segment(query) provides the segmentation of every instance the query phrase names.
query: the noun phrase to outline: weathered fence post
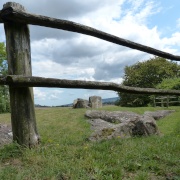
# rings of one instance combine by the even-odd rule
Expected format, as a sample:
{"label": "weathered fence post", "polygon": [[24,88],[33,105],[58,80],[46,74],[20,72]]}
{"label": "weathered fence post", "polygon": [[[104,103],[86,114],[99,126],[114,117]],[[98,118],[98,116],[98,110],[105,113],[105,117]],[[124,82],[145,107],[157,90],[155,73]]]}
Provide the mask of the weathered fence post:
{"label": "weathered fence post", "polygon": [[167,109],[169,106],[169,96],[167,94]]}
{"label": "weathered fence post", "polygon": [[153,106],[156,107],[156,98],[157,97],[153,96]]}
{"label": "weathered fence post", "polygon": [[[28,147],[32,147],[36,146],[39,142],[39,136],[37,131],[34,104],[34,100],[33,89],[28,87],[16,87],[10,86],[10,95],[11,113],[11,117],[13,136],[13,140],[19,144]],[[6,36],[7,60],[8,58],[8,71],[10,75],[19,75],[32,76],[31,63],[30,41],[29,28],[27,24],[17,23],[12,21],[8,21],[4,23]],[[23,6],[17,3],[7,3],[3,6],[3,10],[9,7],[12,7],[21,11],[25,11]]]}

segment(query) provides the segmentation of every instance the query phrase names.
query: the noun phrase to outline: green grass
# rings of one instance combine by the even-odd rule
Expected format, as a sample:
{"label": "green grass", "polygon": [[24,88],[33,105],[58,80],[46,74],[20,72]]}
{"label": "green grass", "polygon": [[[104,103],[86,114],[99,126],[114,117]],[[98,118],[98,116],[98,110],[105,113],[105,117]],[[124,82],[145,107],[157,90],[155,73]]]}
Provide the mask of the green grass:
{"label": "green grass", "polygon": [[[157,122],[159,128],[163,135],[162,137],[156,136],[137,138],[123,139],[119,138],[107,141],[103,141],[98,143],[88,141],[88,138],[91,133],[90,126],[86,121],[84,114],[86,110],[84,109],[58,108],[37,109],[36,112],[38,128],[41,138],[41,145],[34,149],[24,149],[15,144],[8,145],[1,149],[0,150],[0,180],[22,180],[40,179],[47,180],[70,180],[68,179],[77,180],[119,180],[123,179],[140,180],[158,180],[169,179],[180,180],[180,107],[172,107],[168,109],[175,109],[176,112]],[[113,106],[107,106],[102,109],[113,111],[121,110],[126,111],[132,111],[141,114],[145,111],[153,111],[162,109],[149,107],[143,108],[124,108]],[[0,123],[10,123],[10,114],[0,114]]]}

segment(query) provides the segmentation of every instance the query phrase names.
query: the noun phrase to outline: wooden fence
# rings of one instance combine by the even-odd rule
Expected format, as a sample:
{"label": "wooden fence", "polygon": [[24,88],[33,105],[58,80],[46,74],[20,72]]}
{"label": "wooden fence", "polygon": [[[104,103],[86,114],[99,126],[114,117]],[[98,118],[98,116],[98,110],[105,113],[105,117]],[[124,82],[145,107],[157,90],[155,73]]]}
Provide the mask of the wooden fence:
{"label": "wooden fence", "polygon": [[133,93],[148,94],[178,95],[180,95],[180,91],[176,90],[160,90],[149,88],[142,88],[122,86],[118,84],[114,83],[90,81],[69,80],[63,79],[57,79],[38,77],[32,77],[31,61],[30,40],[28,24],[42,26],[64,30],[79,33],[96,37],[100,39],[141,51],[172,60],[180,61],[180,57],[146,46],[103,32],[88,26],[65,20],[57,19],[39,15],[36,15],[26,12],[24,7],[17,3],[10,2],[5,4],[0,12],[0,23],[4,23],[6,38],[6,45],[8,65],[8,76],[4,77],[0,77],[0,85],[9,85],[11,110],[11,117],[13,136],[13,140],[17,141],[21,145],[28,147],[36,146],[39,142],[39,136],[36,125],[36,121],[34,105],[33,87],[48,87],[71,88],[97,89],[110,90]]}
{"label": "wooden fence", "polygon": [[155,107],[159,105],[162,107],[168,107],[172,104],[180,104],[180,100],[178,96],[154,96],[153,102],[154,106]]}

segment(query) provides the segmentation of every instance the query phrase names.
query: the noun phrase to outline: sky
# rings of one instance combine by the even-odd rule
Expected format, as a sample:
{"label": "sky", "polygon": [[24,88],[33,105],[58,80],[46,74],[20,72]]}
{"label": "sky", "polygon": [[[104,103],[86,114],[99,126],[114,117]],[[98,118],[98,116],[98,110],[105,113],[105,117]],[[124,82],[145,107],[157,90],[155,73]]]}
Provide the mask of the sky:
{"label": "sky", "polygon": [[[86,25],[116,36],[145,45],[176,55],[180,55],[180,0],[83,0],[37,0],[33,0],[29,1],[25,0],[16,0],[15,2],[22,4],[28,12],[41,15],[72,21]],[[43,27],[35,26],[30,25],[32,71],[34,76],[64,79],[109,82],[114,82],[120,84],[123,80],[125,66],[129,66],[141,61],[147,60],[155,56],[149,54],[118,45],[86,35]],[[75,89],[55,88],[34,88],[34,92],[35,104],[54,106],[72,103],[75,99],[80,98],[87,99],[91,96],[95,95],[105,98],[117,97],[117,92],[112,91],[94,90]],[[3,24],[0,24],[0,42],[5,42],[5,34]],[[1,0],[0,4],[1,10],[7,1]]]}

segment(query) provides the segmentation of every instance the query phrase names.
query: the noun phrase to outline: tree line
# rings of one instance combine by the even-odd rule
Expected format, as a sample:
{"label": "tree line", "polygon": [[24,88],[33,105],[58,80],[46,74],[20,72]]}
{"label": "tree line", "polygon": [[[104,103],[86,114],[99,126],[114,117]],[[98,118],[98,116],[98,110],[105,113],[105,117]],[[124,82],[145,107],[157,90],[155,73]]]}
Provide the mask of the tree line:
{"label": "tree line", "polygon": [[[146,61],[140,62],[135,63],[135,64],[130,66],[126,66],[124,70],[124,75],[122,85],[130,86],[134,87],[149,88],[163,89],[180,90],[180,66],[178,63],[170,61],[164,58],[158,57],[154,57]],[[119,100],[118,105],[122,106],[133,107],[141,107],[150,105],[152,101],[152,96],[146,95],[133,94],[129,94],[121,92],[117,92],[120,98],[120,102]]]}

